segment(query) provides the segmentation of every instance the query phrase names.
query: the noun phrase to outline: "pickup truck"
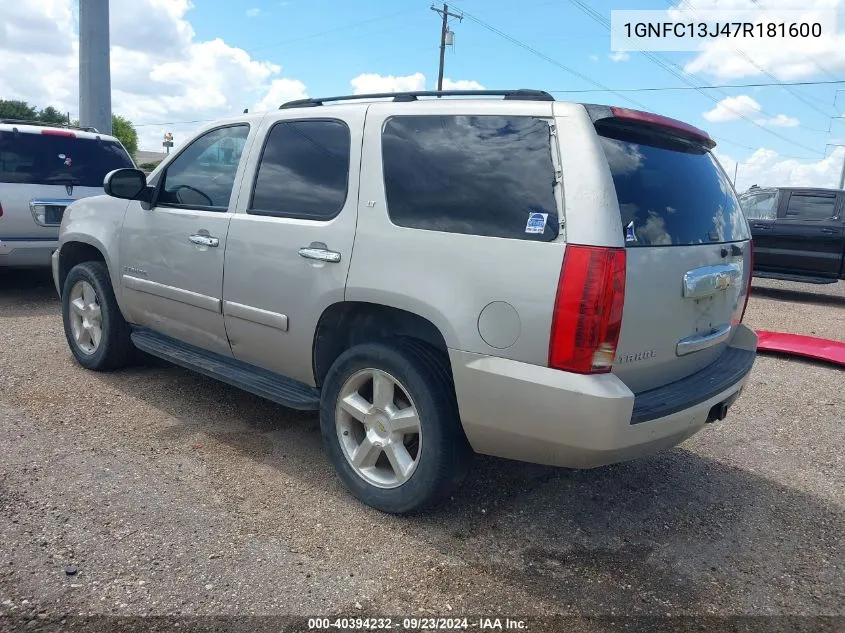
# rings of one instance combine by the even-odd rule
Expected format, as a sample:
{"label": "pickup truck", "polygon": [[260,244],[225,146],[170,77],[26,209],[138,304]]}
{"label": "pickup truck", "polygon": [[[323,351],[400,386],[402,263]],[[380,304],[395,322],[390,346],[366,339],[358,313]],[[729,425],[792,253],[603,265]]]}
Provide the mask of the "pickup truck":
{"label": "pickup truck", "polygon": [[739,200],[751,228],[754,250],[753,276],[759,277],[820,284],[835,283],[845,277],[845,191],[837,189],[815,188],[765,188],[753,187],[740,196]]}

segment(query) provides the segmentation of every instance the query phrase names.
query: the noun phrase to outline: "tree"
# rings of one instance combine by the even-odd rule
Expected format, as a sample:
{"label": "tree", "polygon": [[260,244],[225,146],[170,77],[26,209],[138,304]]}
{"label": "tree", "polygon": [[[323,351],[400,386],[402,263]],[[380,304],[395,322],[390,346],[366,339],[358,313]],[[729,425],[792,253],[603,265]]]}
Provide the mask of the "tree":
{"label": "tree", "polygon": [[138,136],[135,128],[131,121],[119,115],[112,115],[112,133],[123,145],[132,157],[134,158],[138,148]]}
{"label": "tree", "polygon": [[45,123],[58,124],[67,124],[68,122],[67,116],[63,113],[59,112],[54,106],[49,106],[46,108],[41,110],[38,115],[38,120]]}
{"label": "tree", "polygon": [[0,118],[33,121],[38,120],[38,114],[35,107],[23,101],[11,100],[4,100],[0,99]]}

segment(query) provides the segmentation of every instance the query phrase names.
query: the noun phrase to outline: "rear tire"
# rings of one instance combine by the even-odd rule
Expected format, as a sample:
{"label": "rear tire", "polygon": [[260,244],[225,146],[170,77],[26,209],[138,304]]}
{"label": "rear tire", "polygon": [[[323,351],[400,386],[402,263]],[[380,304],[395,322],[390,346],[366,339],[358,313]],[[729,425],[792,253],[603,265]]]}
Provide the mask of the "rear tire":
{"label": "rear tire", "polygon": [[350,492],[362,502],[381,511],[397,514],[416,512],[439,502],[451,492],[466,472],[473,455],[461,427],[452,379],[448,370],[448,359],[434,348],[413,339],[398,339],[359,345],[344,352],[330,368],[322,389],[320,418],[323,441],[339,477]]}
{"label": "rear tire", "polygon": [[98,261],[90,261],[74,266],[69,272],[62,288],[62,313],[65,336],[72,353],[79,364],[90,370],[105,371],[127,365],[132,358],[134,348],[130,339],[130,330],[117,304],[106,265]]}

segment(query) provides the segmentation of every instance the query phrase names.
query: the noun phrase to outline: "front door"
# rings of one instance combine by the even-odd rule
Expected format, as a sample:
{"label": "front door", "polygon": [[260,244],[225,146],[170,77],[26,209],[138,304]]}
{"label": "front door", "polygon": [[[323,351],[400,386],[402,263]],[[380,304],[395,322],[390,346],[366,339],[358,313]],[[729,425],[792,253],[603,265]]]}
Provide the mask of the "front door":
{"label": "front door", "polygon": [[249,147],[250,127],[246,122],[209,130],[196,138],[156,176],[157,195],[151,206],[132,201],[126,212],[121,243],[121,281],[122,303],[128,320],[179,340],[227,356],[231,356],[222,315],[223,262],[231,214],[237,198],[237,186],[242,170],[241,157]]}
{"label": "front door", "polygon": [[[740,203],[750,226],[753,239],[754,253],[754,270],[767,271],[777,268],[777,257],[773,250],[773,233],[776,223],[778,208],[778,189],[765,189],[759,191],[749,192],[740,197]],[[782,195],[788,196],[790,192],[786,191]]]}
{"label": "front door", "polygon": [[843,225],[840,218],[841,214],[839,196],[836,191],[826,190],[807,190],[793,189],[781,202],[777,221],[773,230],[773,248],[779,255],[778,259],[782,266],[790,272],[815,276],[836,278],[839,274],[843,249]]}
{"label": "front door", "polygon": [[354,110],[331,116],[321,113],[306,117],[282,113],[264,118],[261,135],[267,139],[262,151],[252,151],[242,189],[252,192],[248,199],[241,199],[231,221],[226,252],[223,297],[225,324],[234,357],[309,384],[314,384],[312,353],[316,326],[325,308],[344,300],[345,285],[352,252],[357,217],[359,172],[364,110]]}

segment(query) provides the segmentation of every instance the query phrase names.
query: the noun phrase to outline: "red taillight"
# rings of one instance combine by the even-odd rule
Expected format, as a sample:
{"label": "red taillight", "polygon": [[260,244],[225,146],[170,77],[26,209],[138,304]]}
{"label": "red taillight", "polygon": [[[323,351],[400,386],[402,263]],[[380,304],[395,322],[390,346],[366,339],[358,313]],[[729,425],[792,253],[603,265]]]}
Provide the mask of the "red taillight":
{"label": "red taillight", "polygon": [[0,218],[4,217],[3,216],[3,210],[2,203],[0,203]]}
{"label": "red taillight", "polygon": [[575,245],[567,245],[558,286],[552,323],[549,356],[549,367],[579,373],[604,373],[610,371],[615,357],[621,326],[625,289],[626,267],[626,253],[624,248],[610,248]]}
{"label": "red taillight", "polygon": [[626,108],[616,107],[611,107],[610,109],[614,117],[619,119],[642,122],[691,135],[703,142],[709,148],[715,147],[716,144],[708,133],[696,127],[678,120],[660,115]]}
{"label": "red taillight", "polygon": [[64,130],[48,129],[44,129],[40,131],[42,135],[69,137],[75,138],[76,137],[75,133],[68,131]]}
{"label": "red taillight", "polygon": [[754,252],[753,241],[750,239],[748,243],[749,247],[749,266],[747,286],[743,309],[740,318],[740,322],[742,322],[746,311],[751,292],[753,274],[754,258]]}

